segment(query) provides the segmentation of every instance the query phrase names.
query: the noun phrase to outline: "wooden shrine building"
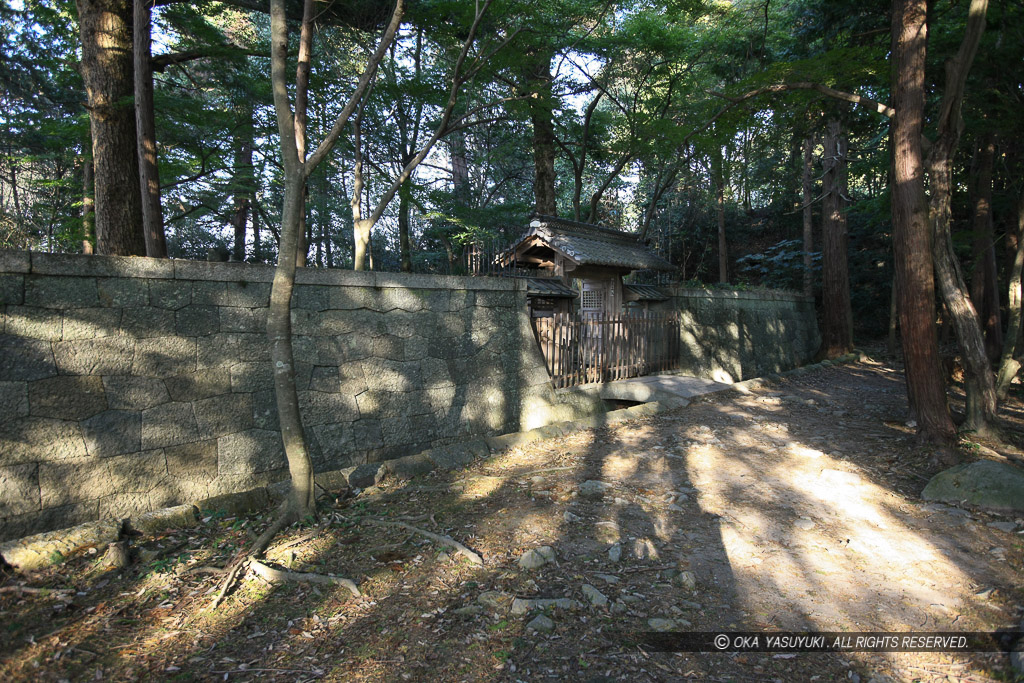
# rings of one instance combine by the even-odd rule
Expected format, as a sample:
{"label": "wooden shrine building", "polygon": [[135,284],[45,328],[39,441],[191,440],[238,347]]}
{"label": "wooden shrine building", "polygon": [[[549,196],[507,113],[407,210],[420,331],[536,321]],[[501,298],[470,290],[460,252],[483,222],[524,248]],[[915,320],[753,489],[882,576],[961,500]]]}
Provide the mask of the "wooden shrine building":
{"label": "wooden shrine building", "polygon": [[[635,270],[674,271],[675,267],[652,251],[635,235],[594,225],[543,215],[534,215],[526,233],[499,257],[503,264],[536,272],[536,277],[530,279],[527,292],[533,318],[571,312],[573,299],[579,297],[579,312],[585,316],[619,315],[629,303],[645,311],[650,302],[668,299],[657,288],[643,285],[623,285],[622,277]],[[571,286],[575,279],[582,281],[579,293]]]}

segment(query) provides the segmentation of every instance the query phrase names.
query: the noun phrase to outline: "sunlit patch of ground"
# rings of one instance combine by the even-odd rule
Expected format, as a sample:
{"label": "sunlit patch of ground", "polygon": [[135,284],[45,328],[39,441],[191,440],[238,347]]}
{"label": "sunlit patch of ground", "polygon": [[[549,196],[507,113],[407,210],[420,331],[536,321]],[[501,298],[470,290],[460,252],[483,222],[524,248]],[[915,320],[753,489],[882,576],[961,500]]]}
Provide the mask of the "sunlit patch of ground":
{"label": "sunlit patch of ground", "polygon": [[[345,576],[358,581],[362,596],[354,599],[344,588],[247,580],[221,607],[210,609],[221,577],[212,573],[262,530],[270,519],[205,514],[201,527],[136,542],[154,554],[117,575],[98,575],[94,557],[85,555],[20,581],[71,591],[57,595],[0,594],[0,679],[6,680],[461,681],[807,680],[1004,680],[1009,674],[1004,655],[888,654],[650,654],[630,645],[622,632],[647,629],[649,618],[671,619],[687,630],[989,630],[1017,625],[1023,600],[1022,535],[991,528],[986,514],[923,504],[916,496],[937,466],[927,451],[918,450],[901,417],[906,412],[902,379],[888,367],[870,363],[809,373],[745,395],[731,392],[703,398],[672,414],[522,446],[468,468],[409,482],[391,482],[324,507],[318,527],[293,527],[276,540],[267,561],[297,571]],[[537,633],[526,626],[537,613],[513,614],[513,597],[575,599],[580,609],[551,611],[552,633]],[[483,568],[410,530],[369,524],[367,518],[399,521],[451,537],[484,556]],[[522,552],[545,545],[553,547],[557,560],[531,572],[517,566]],[[581,495],[581,486],[592,479],[608,486],[602,495]],[[590,606],[587,583],[608,598],[608,606]],[[693,587],[678,572],[693,572]]]}

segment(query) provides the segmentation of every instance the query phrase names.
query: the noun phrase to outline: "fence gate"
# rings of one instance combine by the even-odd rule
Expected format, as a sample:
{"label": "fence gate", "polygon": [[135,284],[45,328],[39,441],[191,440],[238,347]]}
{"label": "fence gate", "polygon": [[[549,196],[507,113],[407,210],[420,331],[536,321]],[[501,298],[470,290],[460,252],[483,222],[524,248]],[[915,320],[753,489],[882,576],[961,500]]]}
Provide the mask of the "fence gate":
{"label": "fence gate", "polygon": [[533,319],[534,330],[550,376],[555,387],[560,388],[618,380],[679,368],[680,320],[678,312],[664,315],[599,315],[557,314],[547,317]]}

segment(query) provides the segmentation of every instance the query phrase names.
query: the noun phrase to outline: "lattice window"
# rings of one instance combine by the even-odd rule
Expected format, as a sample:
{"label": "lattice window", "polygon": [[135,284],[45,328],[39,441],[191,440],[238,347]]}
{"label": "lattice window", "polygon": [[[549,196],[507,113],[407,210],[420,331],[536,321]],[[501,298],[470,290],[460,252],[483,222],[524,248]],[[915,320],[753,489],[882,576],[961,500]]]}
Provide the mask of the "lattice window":
{"label": "lattice window", "polygon": [[603,310],[604,306],[604,297],[605,291],[602,289],[584,289],[582,293],[581,308],[584,310]]}

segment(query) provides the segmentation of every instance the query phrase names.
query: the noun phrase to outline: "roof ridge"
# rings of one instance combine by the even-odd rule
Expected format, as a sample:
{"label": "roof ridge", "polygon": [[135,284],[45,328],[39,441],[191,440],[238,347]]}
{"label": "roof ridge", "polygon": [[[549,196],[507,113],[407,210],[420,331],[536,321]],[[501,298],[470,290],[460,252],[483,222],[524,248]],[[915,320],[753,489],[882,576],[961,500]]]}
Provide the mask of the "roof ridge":
{"label": "roof ridge", "polygon": [[530,218],[538,220],[543,224],[554,224],[554,227],[564,227],[586,231],[592,231],[618,237],[629,238],[640,243],[640,235],[637,233],[632,233],[607,227],[601,225],[582,222],[555,216],[534,213]]}

